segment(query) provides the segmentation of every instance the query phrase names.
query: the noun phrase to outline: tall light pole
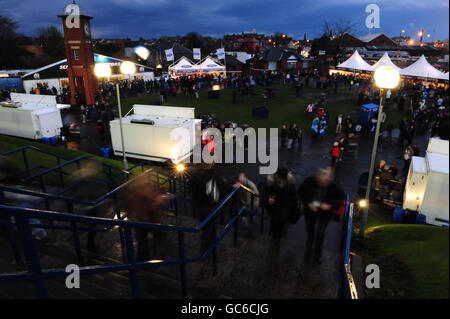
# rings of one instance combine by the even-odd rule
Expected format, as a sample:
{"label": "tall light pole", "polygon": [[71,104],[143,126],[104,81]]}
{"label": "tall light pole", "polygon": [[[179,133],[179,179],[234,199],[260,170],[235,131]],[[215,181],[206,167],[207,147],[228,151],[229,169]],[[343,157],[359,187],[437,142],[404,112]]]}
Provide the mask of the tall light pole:
{"label": "tall light pole", "polygon": [[[120,91],[118,82],[117,84],[116,82],[116,89],[118,108],[119,117],[119,121],[121,140],[122,147],[123,163],[124,170],[128,170],[128,166],[127,163],[125,146],[123,130],[122,112],[121,108]],[[120,70],[122,74],[127,75],[131,81],[131,74],[135,74],[136,70],[135,64],[129,61],[124,61],[120,66]]]}
{"label": "tall light pole", "polygon": [[384,89],[392,89],[398,86],[400,79],[400,75],[398,71],[392,67],[387,65],[382,65],[375,70],[374,77],[377,87],[380,88],[380,107],[379,105],[377,124],[375,134],[374,141],[371,158],[369,174],[365,198],[365,202],[363,206],[361,223],[360,228],[360,235],[364,236],[367,223],[371,189],[377,150],[383,109],[383,97]]}

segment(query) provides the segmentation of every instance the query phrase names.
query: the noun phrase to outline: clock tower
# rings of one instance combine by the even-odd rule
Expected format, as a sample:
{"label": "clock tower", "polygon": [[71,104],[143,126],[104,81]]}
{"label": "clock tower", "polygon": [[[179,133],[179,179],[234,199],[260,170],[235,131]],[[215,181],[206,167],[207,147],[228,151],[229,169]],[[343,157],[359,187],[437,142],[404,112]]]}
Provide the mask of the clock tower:
{"label": "clock tower", "polygon": [[65,47],[68,66],[67,70],[71,95],[71,104],[76,104],[76,95],[80,96],[81,102],[92,106],[95,102],[95,94],[98,93],[98,81],[94,72],[95,62],[90,24],[91,16],[87,15],[83,8],[79,6],[74,2],[66,6],[61,15],[57,16],[62,19],[64,33]]}

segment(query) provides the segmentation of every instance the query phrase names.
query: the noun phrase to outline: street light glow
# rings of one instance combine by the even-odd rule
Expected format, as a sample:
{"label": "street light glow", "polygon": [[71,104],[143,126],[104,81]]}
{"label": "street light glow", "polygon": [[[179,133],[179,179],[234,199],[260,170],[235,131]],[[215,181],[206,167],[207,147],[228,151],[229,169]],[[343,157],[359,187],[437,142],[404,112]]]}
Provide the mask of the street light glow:
{"label": "street light glow", "polygon": [[101,78],[102,77],[110,77],[111,75],[111,68],[109,64],[101,63],[97,63],[99,64],[95,64],[94,71],[97,77]]}
{"label": "street light glow", "polygon": [[382,65],[375,70],[374,77],[376,84],[379,88],[390,89],[392,89],[398,86],[400,80],[400,76],[399,72],[392,67],[387,65]]}
{"label": "street light glow", "polygon": [[137,46],[134,50],[135,54],[144,60],[147,60],[150,54],[149,50],[147,48],[143,46]]}
{"label": "street light glow", "polygon": [[120,66],[121,73],[127,75],[135,74],[136,70],[135,64],[129,61],[124,61]]}
{"label": "street light glow", "polygon": [[365,199],[363,199],[358,202],[360,203],[358,203],[360,208],[365,208],[367,205],[367,203]]}
{"label": "street light glow", "polygon": [[176,168],[178,172],[183,172],[185,167],[184,166],[184,165],[180,163],[180,164],[177,165]]}

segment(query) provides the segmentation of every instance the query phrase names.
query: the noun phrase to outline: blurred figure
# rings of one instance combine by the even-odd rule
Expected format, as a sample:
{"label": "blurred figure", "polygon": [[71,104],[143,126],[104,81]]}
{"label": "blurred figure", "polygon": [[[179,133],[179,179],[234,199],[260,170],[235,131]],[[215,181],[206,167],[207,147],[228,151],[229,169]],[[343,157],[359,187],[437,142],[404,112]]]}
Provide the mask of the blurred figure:
{"label": "blurred figure", "polygon": [[286,225],[288,220],[289,214],[293,211],[297,209],[297,200],[295,180],[291,172],[289,172],[285,167],[279,167],[277,172],[274,174],[268,175],[264,183],[262,201],[267,210],[271,220],[270,229],[274,243],[279,244],[280,240],[286,229]]}
{"label": "blurred figure", "polygon": [[[164,215],[163,208],[170,196],[159,191],[156,185],[144,176],[136,178],[128,185],[124,191],[125,196],[124,201],[129,213],[129,218],[136,221],[143,222],[160,224],[164,223]],[[141,228],[135,228],[135,233],[137,244],[137,261],[143,261],[150,260],[151,256],[150,255],[148,241],[148,233],[151,232],[153,236],[153,244],[154,252],[164,247],[161,244],[163,232]]]}
{"label": "blurred figure", "polygon": [[322,261],[322,248],[326,229],[333,216],[333,211],[341,206],[345,198],[345,194],[341,188],[334,182],[334,177],[330,168],[325,170],[320,170],[318,174],[307,178],[298,189],[298,195],[304,206],[305,223],[306,227],[307,235],[305,262],[309,262],[314,252],[314,259],[319,265]]}

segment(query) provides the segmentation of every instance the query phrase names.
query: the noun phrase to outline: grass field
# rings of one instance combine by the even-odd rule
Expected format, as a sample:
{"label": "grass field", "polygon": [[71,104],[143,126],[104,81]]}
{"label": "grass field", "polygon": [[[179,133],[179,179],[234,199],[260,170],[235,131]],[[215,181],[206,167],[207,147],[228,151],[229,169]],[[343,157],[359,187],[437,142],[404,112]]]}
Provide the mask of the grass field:
{"label": "grass field", "polygon": [[[241,98],[238,104],[232,104],[232,89],[225,89],[220,91],[220,99],[213,100],[207,98],[208,91],[200,91],[200,99],[192,99],[181,94],[176,97],[169,97],[165,105],[189,107],[196,107],[196,116],[208,114],[214,114],[221,121],[231,120],[241,124],[247,124],[252,127],[257,128],[279,128],[284,124],[289,125],[295,122],[298,126],[309,129],[312,121],[306,117],[305,111],[306,107],[309,102],[319,98],[317,95],[299,98],[295,98],[295,89],[290,87],[277,85],[272,87],[275,91],[275,98],[268,106],[270,114],[269,119],[257,120],[252,117],[252,109],[255,107],[263,106],[263,88],[259,87],[256,90],[256,100],[254,104],[248,103]],[[326,107],[329,114],[330,122],[329,131],[334,130],[335,123],[335,119],[340,112],[345,114],[350,113],[356,122],[359,116],[359,109],[354,92],[344,91],[337,95],[331,94],[330,97],[342,96],[350,99],[345,101],[327,102]],[[145,96],[125,98],[122,101],[122,113],[126,114],[134,104],[151,104],[159,101],[159,95],[154,95],[150,96]],[[320,93],[321,91],[316,89],[310,88],[303,93]]]}
{"label": "grass field", "polygon": [[[275,99],[268,106],[270,114],[268,119],[257,120],[252,117],[252,108],[263,106],[263,97],[262,95],[264,88],[260,87],[256,87],[256,100],[254,104],[251,104],[239,96],[239,103],[232,105],[232,95],[233,89],[224,89],[220,91],[220,98],[213,100],[207,97],[208,91],[200,91],[200,99],[192,99],[181,94],[176,97],[171,97],[166,101],[164,105],[172,106],[195,107],[197,117],[207,114],[214,114],[221,121],[234,121],[240,124],[247,124],[251,127],[256,128],[280,128],[284,123],[288,126],[295,122],[299,126],[303,128],[305,133],[309,133],[312,120],[306,117],[305,108],[312,101],[318,100],[320,95],[324,91],[311,87],[305,88],[303,98],[295,98],[295,89],[286,85],[275,85],[271,87],[275,90]],[[329,124],[327,132],[331,133],[335,131],[335,122],[336,118],[339,113],[351,115],[354,122],[359,120],[360,105],[357,102],[357,91],[341,88],[336,95],[332,90],[327,95],[328,101],[324,104],[329,116]],[[159,95],[145,96],[122,98],[122,112],[124,115],[131,109],[134,104],[153,104],[159,101]],[[396,128],[403,114],[398,111],[390,111],[388,114],[386,124],[391,121]],[[115,103],[114,98],[110,102]]]}
{"label": "grass field", "polygon": [[434,299],[449,298],[449,236],[448,229],[439,227],[424,225],[409,225],[395,224],[375,226],[368,229],[366,238],[355,241],[354,249],[363,256],[365,264],[376,264],[380,267],[381,277],[381,289],[366,289],[366,298],[420,298]]}

